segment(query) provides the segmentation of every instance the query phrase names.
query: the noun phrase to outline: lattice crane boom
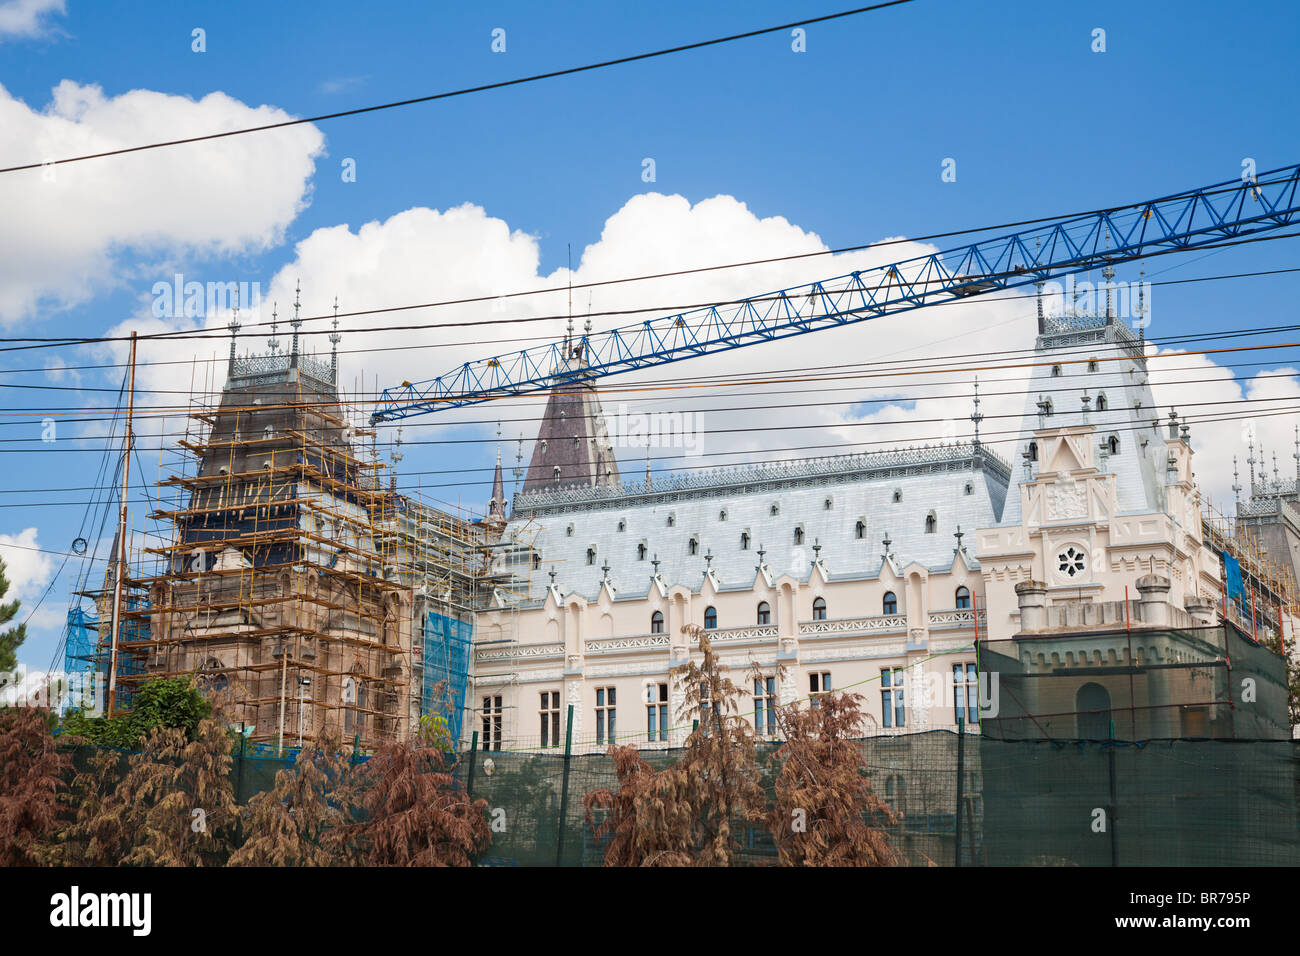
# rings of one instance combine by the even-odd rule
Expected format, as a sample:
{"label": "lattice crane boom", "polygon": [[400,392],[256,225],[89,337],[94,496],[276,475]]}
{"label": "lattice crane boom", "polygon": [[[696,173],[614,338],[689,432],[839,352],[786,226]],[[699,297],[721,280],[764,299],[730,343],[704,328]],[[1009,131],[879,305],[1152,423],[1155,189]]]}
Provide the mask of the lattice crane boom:
{"label": "lattice crane boom", "polygon": [[1005,290],[1175,250],[1192,250],[1284,228],[1300,220],[1300,168],[1299,164],[1266,172],[1251,180],[1231,180],[1139,203],[1036,224],[1029,229],[890,264],[763,295],[664,316],[467,363],[435,379],[386,389],[371,422],[388,421],[535,391],[863,321],[940,303]]}

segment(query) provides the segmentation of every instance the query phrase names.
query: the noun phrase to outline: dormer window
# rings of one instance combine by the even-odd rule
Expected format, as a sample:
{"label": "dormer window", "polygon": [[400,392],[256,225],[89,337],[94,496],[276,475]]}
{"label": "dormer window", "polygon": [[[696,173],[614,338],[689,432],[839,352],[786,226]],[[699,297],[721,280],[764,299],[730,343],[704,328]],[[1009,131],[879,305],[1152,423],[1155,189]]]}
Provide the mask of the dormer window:
{"label": "dormer window", "polygon": [[699,540],[695,537],[691,537],[688,543],[688,553],[693,556],[698,555],[699,547]]}
{"label": "dormer window", "polygon": [[1104,394],[1099,394],[1096,399],[1095,408],[1098,411],[1104,411],[1108,408],[1106,398]]}
{"label": "dormer window", "polygon": [[557,480],[561,477],[561,467],[556,465],[553,469],[553,478]]}
{"label": "dormer window", "polygon": [[646,560],[647,546],[644,542],[637,544],[637,560],[642,561]]}
{"label": "dormer window", "polygon": [[740,550],[748,550],[750,546],[750,534],[746,531],[741,533],[740,538]]}
{"label": "dormer window", "polygon": [[855,538],[860,540],[865,539],[866,531],[866,524],[864,520],[859,519],[856,523],[855,528]]}
{"label": "dormer window", "polygon": [[793,540],[795,545],[802,545],[804,540],[804,529],[800,526],[795,526],[793,534]]}
{"label": "dormer window", "polygon": [[1060,377],[1062,373],[1061,365],[1053,365],[1051,372],[1051,377]]}
{"label": "dormer window", "polygon": [[545,439],[540,442],[541,453],[545,454],[547,447],[548,443]]}
{"label": "dormer window", "polygon": [[824,500],[824,510],[833,510],[833,499],[829,497]]}
{"label": "dormer window", "polygon": [[937,525],[937,519],[934,511],[932,511],[925,517],[924,530],[927,534],[935,533]]}
{"label": "dormer window", "polygon": [[1096,358],[1093,358],[1089,360],[1087,368],[1088,372],[1097,372],[1099,368],[1098,362]]}
{"label": "dormer window", "polygon": [[1120,441],[1116,435],[1110,435],[1106,440],[1108,452],[1111,455],[1117,455],[1120,450]]}
{"label": "dormer window", "polygon": [[587,565],[594,565],[596,557],[596,549],[592,547],[587,549],[586,556],[586,561]]}
{"label": "dormer window", "polygon": [[574,532],[574,528],[573,524],[569,524],[566,528],[565,532],[567,537],[572,537]]}
{"label": "dormer window", "polygon": [[770,514],[773,516],[779,515],[780,511],[780,507],[778,503],[773,503],[770,507]]}
{"label": "dormer window", "polygon": [[895,489],[892,496],[893,503],[900,503],[903,499],[902,493],[901,489]]}
{"label": "dormer window", "polygon": [[967,482],[964,487],[964,494],[968,495],[972,495],[974,490],[973,483]]}
{"label": "dormer window", "polygon": [[675,527],[675,515],[669,514],[666,521],[667,527]]}
{"label": "dormer window", "polygon": [[626,531],[626,523],[624,520],[620,520],[617,525],[617,531],[621,533]]}
{"label": "dormer window", "polygon": [[1036,441],[1031,441],[1028,446],[1029,460],[1034,462],[1038,461],[1038,447]]}
{"label": "dormer window", "polygon": [[722,509],[719,514],[719,521],[726,522],[728,515],[726,509]]}

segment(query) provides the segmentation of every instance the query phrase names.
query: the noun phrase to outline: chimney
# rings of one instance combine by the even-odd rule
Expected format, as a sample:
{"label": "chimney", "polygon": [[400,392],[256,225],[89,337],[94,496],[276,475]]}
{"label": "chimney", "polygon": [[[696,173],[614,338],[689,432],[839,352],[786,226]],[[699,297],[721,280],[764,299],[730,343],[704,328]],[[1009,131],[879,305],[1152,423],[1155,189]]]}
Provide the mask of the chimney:
{"label": "chimney", "polygon": [[1040,631],[1046,629],[1047,623],[1046,603],[1047,586],[1043,582],[1028,580],[1015,585],[1021,615],[1020,628],[1022,632]]}

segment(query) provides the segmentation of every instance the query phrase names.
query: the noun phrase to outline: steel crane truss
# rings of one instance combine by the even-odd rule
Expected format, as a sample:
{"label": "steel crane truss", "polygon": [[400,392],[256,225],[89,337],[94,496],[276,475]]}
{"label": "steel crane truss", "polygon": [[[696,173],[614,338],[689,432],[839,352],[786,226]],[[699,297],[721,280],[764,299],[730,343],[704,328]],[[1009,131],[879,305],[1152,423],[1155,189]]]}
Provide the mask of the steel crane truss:
{"label": "steel crane truss", "polygon": [[437,379],[386,389],[372,421],[392,420],[549,388],[862,321],[945,302],[1013,288],[1169,251],[1192,250],[1286,227],[1296,222],[1300,209],[1300,164],[1265,172],[1254,180],[1232,180],[1140,203],[1034,225],[1031,229],[759,296],[665,316],[467,363]]}

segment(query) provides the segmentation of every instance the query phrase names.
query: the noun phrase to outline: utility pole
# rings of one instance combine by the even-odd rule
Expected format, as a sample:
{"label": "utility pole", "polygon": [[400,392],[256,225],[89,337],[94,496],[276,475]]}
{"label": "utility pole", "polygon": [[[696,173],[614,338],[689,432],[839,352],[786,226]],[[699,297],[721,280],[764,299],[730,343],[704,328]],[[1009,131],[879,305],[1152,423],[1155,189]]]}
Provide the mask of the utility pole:
{"label": "utility pole", "polygon": [[113,608],[111,620],[111,642],[107,712],[108,717],[113,717],[116,687],[118,644],[122,617],[122,595],[125,563],[127,555],[126,540],[126,531],[128,520],[128,500],[130,457],[133,440],[132,424],[137,333],[133,330],[131,334],[128,379],[128,404],[125,422],[125,431],[120,499],[120,512],[117,536],[118,546]]}

